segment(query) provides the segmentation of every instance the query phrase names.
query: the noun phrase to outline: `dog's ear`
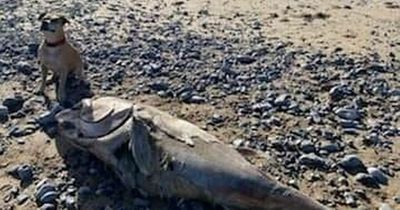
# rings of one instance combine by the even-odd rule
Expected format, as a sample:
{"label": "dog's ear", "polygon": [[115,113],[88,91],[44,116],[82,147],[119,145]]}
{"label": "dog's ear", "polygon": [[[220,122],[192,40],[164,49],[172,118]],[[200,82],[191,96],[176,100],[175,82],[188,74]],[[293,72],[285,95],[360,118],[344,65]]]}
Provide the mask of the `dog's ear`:
{"label": "dog's ear", "polygon": [[41,13],[38,18],[39,21],[43,20],[43,19],[46,15],[48,13],[45,12],[43,13]]}
{"label": "dog's ear", "polygon": [[69,24],[70,22],[65,16],[61,16],[60,18],[62,22],[63,25],[67,23]]}

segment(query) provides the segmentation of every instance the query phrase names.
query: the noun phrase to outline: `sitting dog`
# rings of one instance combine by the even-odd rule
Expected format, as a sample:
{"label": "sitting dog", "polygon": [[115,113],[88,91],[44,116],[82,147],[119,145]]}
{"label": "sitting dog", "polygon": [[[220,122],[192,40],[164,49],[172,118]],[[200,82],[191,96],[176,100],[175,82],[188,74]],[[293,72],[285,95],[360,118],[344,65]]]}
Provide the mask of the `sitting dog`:
{"label": "sitting dog", "polygon": [[68,75],[72,73],[76,75],[80,79],[84,80],[83,67],[83,63],[78,50],[71,45],[66,39],[64,29],[64,25],[69,22],[64,16],[47,14],[48,13],[42,13],[39,18],[41,22],[40,31],[44,34],[44,39],[39,47],[38,52],[39,61],[42,73],[42,81],[37,93],[44,94],[48,72],[50,69],[53,73],[53,77],[50,82],[56,81],[58,86],[56,93],[57,100],[62,104],[66,99],[66,84]]}

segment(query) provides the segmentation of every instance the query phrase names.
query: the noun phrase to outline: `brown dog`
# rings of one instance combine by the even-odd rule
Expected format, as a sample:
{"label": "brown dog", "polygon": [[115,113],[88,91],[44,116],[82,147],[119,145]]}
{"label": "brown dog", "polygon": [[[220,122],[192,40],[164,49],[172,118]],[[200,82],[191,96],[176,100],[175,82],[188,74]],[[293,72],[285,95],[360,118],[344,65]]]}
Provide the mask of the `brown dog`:
{"label": "brown dog", "polygon": [[44,36],[44,40],[39,47],[38,53],[42,74],[42,81],[37,93],[43,94],[45,89],[48,72],[50,69],[53,73],[52,83],[57,79],[58,87],[56,94],[57,100],[62,103],[66,100],[66,83],[68,75],[72,73],[79,77],[80,79],[84,80],[83,69],[83,63],[79,53],[66,39],[64,30],[63,28],[65,24],[69,22],[64,16],[45,14],[40,15],[39,19],[42,23],[40,29]]}

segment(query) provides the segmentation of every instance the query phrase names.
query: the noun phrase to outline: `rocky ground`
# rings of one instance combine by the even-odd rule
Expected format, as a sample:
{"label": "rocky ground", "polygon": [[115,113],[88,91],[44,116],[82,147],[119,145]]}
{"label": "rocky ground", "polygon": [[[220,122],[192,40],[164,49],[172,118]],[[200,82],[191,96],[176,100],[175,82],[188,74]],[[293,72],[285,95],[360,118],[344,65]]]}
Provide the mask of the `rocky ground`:
{"label": "rocky ground", "polygon": [[[161,201],[140,197],[136,192],[125,189],[108,169],[90,155],[74,150],[62,155],[65,147],[43,132],[37,119],[51,108],[44,97],[33,95],[33,90],[38,86],[40,74],[36,59],[36,51],[41,38],[37,18],[39,13],[56,9],[65,13],[72,23],[67,27],[71,42],[80,49],[87,65],[86,71],[96,96],[113,95],[152,105],[198,125],[238,148],[252,148],[259,152],[244,154],[250,161],[282,182],[298,189],[333,209],[400,209],[400,3],[396,1],[365,0],[361,1],[297,0],[235,0],[217,1],[195,0],[113,0],[63,1],[1,0],[0,12],[0,122],[0,210],[54,209],[56,204],[60,209],[215,209],[193,201],[181,203],[177,200]],[[50,86],[47,91],[51,96],[54,91]]]}

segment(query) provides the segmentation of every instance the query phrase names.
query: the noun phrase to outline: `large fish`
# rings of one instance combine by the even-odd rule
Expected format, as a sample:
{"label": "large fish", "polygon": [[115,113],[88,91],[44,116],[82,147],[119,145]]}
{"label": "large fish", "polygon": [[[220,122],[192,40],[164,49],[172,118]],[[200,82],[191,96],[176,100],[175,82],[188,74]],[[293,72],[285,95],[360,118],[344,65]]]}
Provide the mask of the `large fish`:
{"label": "large fish", "polygon": [[253,166],[233,148],[225,144],[212,135],[193,124],[174,117],[154,107],[136,104],[128,101],[113,97],[104,97],[96,99],[85,99],[70,109],[63,110],[55,116],[58,123],[58,137],[83,150],[90,152],[112,168],[122,181],[127,185],[149,195],[165,197],[177,197],[185,199],[194,199],[219,204],[228,208],[241,209],[282,210],[322,210],[326,208],[309,197],[300,192],[280,184]]}

